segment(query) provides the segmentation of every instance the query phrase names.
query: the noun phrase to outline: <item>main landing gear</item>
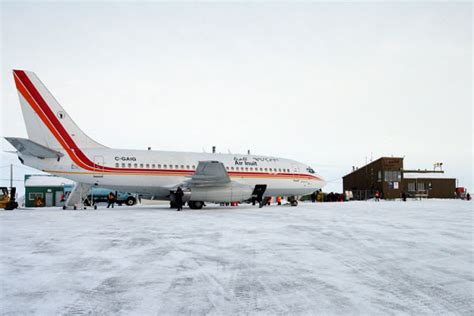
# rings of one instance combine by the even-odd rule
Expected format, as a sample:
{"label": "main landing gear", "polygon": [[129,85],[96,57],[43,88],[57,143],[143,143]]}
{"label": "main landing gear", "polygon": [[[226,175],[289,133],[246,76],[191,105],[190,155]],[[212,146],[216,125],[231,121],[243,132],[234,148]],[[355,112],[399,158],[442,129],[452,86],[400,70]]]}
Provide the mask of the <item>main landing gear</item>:
{"label": "main landing gear", "polygon": [[188,204],[189,208],[192,209],[202,209],[203,205],[204,207],[204,202],[200,201],[189,201]]}

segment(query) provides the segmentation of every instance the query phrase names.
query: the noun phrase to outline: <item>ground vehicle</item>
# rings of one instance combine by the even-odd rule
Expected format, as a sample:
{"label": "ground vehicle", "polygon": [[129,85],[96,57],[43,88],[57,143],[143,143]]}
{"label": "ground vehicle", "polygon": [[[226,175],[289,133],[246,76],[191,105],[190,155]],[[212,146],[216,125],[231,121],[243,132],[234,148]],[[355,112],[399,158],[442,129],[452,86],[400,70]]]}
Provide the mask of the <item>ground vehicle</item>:
{"label": "ground vehicle", "polygon": [[16,189],[15,187],[11,187],[9,192],[8,187],[1,187],[0,190],[1,190],[0,203],[0,208],[2,208],[6,210],[12,210],[18,207],[18,203],[15,201]]}
{"label": "ground vehicle", "polygon": [[[93,187],[87,195],[87,199],[85,203],[87,206],[91,206],[89,201],[93,200],[93,204],[103,202],[107,202],[107,197],[110,192],[113,192],[116,197],[116,203],[119,205],[125,204],[129,206],[135,205],[137,201],[135,197],[131,194],[126,192],[118,192],[110,189],[104,188]],[[66,185],[64,188],[66,196],[68,195],[72,189],[72,186]]]}

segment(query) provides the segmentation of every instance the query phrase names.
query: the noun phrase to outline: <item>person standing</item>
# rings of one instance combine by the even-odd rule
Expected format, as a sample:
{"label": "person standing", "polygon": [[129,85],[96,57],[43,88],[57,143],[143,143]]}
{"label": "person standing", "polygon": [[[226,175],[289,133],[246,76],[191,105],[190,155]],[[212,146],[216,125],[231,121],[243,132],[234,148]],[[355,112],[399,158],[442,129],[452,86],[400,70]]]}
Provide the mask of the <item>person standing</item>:
{"label": "person standing", "polygon": [[174,195],[175,202],[177,209],[177,211],[181,211],[182,209],[182,208],[183,200],[182,202],[183,196],[184,194],[182,189],[180,188],[182,187],[178,187]]}
{"label": "person standing", "polygon": [[108,209],[111,205],[112,207],[113,208],[114,208],[115,198],[115,196],[113,192],[110,192],[107,197],[107,201],[108,203],[107,207]]}
{"label": "person standing", "polygon": [[380,195],[379,191],[376,191],[375,194],[375,201],[379,201],[380,199]]}
{"label": "person standing", "polygon": [[316,192],[313,192],[310,197],[311,197],[312,204],[313,203],[317,202],[316,201]]}
{"label": "person standing", "polygon": [[277,205],[281,205],[282,201],[282,200],[281,196],[277,196],[276,201],[277,201]]}

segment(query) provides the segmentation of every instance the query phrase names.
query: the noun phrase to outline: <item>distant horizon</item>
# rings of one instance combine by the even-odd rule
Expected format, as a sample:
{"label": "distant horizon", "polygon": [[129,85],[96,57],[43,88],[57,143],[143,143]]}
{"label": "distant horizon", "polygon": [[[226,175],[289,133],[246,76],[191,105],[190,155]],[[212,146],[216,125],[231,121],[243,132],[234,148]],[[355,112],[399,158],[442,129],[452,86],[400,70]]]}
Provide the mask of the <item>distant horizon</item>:
{"label": "distant horizon", "polygon": [[[113,148],[147,148],[176,151],[210,152],[213,145],[221,152],[260,154],[293,159],[312,166],[328,183],[324,191],[342,192],[342,177],[350,172],[353,166],[363,166],[369,158],[403,156],[406,169],[431,168],[435,162],[444,162],[443,170],[470,191],[473,185],[472,88],[472,2],[419,2],[413,3],[396,2],[210,3],[182,3],[152,2],[145,3],[93,2],[56,3],[44,2],[26,3],[2,2],[0,6],[1,26],[1,136],[27,137],[11,70],[26,69],[36,73],[84,132],[97,141]],[[15,155],[2,152],[14,149],[3,139],[0,169],[0,186],[9,185],[9,163],[20,164]],[[19,167],[17,177],[35,170]]]}

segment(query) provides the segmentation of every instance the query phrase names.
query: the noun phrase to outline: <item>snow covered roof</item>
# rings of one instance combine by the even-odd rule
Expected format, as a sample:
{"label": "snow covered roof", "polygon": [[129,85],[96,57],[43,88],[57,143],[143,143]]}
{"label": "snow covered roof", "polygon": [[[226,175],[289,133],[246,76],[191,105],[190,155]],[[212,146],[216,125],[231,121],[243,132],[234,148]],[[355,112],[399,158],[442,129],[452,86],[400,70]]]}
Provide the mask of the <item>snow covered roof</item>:
{"label": "snow covered roof", "polygon": [[49,175],[32,175],[27,179],[25,181],[25,187],[38,186],[62,186],[66,184],[74,184],[74,181],[67,179],[55,176]]}
{"label": "snow covered roof", "polygon": [[450,177],[443,173],[404,173],[403,176],[406,179],[448,179],[452,179],[454,178]]}

